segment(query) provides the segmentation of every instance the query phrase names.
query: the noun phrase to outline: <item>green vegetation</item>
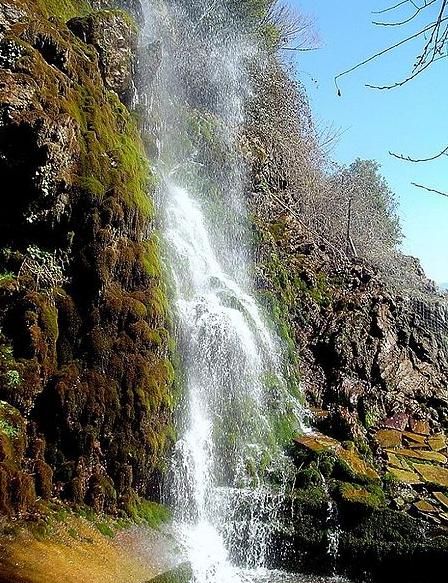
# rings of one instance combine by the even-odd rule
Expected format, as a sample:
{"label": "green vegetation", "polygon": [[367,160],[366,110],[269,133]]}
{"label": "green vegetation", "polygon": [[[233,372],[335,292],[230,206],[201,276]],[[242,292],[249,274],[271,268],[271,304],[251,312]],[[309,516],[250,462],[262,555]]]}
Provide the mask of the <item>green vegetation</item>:
{"label": "green vegetation", "polygon": [[137,523],[141,523],[145,524],[151,528],[158,529],[165,523],[169,522],[171,518],[171,513],[167,507],[151,501],[140,499],[134,499],[130,504],[127,510],[132,519]]}
{"label": "green vegetation", "polygon": [[91,10],[91,6],[89,0],[36,0],[40,11],[47,17],[54,16],[64,21],[64,22],[76,16],[83,16],[88,14]]}
{"label": "green vegetation", "polygon": [[5,420],[0,418],[0,432],[10,438],[14,438],[18,436],[19,434],[19,430],[15,427]]}

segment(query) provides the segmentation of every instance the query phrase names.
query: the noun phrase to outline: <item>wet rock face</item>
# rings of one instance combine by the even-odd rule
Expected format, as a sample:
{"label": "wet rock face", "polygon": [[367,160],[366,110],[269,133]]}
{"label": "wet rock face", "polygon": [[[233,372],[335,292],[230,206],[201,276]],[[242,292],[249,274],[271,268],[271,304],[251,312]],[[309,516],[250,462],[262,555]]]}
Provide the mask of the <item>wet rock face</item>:
{"label": "wet rock face", "polygon": [[99,62],[103,80],[106,88],[115,91],[123,102],[130,103],[133,91],[134,64],[137,47],[137,30],[129,18],[124,13],[113,10],[107,10],[81,18],[75,18],[66,23],[70,30],[84,42],[93,45],[99,56]]}
{"label": "wet rock face", "polygon": [[151,496],[164,452],[170,440],[173,372],[169,359],[165,293],[161,279],[157,245],[152,237],[151,174],[135,124],[116,93],[126,94],[132,68],[135,31],[127,16],[112,10],[93,13],[89,18],[70,22],[77,35],[60,21],[38,11],[33,1],[0,0],[0,179],[2,183],[2,212],[0,216],[0,514],[30,511],[37,496],[46,499],[54,495],[91,506],[98,511],[124,509],[133,513],[137,495]]}

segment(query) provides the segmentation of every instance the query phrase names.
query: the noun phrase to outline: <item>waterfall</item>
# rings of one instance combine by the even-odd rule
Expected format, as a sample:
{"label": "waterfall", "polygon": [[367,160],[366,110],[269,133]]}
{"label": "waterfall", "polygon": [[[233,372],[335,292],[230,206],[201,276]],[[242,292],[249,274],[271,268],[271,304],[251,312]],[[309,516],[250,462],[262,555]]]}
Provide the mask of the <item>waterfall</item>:
{"label": "waterfall", "polygon": [[184,380],[183,397],[177,419],[178,441],[175,448],[169,482],[176,532],[191,562],[195,581],[221,583],[244,580],[265,567],[269,549],[269,536],[289,482],[291,468],[278,437],[285,425],[292,431],[301,429],[302,406],[289,389],[285,371],[288,365],[284,348],[267,313],[261,307],[254,292],[250,224],[244,205],[246,170],[237,142],[244,120],[244,107],[251,93],[247,68],[258,52],[256,43],[228,9],[226,0],[145,0],[146,43],[160,43],[162,59],[147,105],[147,123],[158,136],[159,159],[157,165],[159,184],[158,200],[162,237],[172,290],[174,319]]}

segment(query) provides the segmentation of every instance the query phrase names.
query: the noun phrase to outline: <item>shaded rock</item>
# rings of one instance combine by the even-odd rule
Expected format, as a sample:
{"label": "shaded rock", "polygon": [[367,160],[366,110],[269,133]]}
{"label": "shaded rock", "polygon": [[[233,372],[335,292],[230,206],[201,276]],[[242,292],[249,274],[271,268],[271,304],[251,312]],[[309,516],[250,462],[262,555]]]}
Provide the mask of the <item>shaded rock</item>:
{"label": "shaded rock", "polygon": [[380,488],[370,489],[360,486],[356,484],[344,483],[339,488],[338,492],[342,502],[363,509],[377,509],[385,505],[385,497],[383,492]]}
{"label": "shaded rock", "polygon": [[430,431],[430,429],[429,422],[425,420],[420,420],[412,418],[410,420],[410,424],[411,430],[415,433],[421,434],[424,435],[429,435]]}
{"label": "shaded rock", "polygon": [[433,492],[433,495],[436,500],[445,508],[448,509],[448,497],[445,493],[441,492]]}
{"label": "shaded rock", "polygon": [[419,511],[425,513],[435,513],[438,511],[437,510],[431,503],[426,500],[420,500],[417,502],[413,504],[414,508],[415,508]]}

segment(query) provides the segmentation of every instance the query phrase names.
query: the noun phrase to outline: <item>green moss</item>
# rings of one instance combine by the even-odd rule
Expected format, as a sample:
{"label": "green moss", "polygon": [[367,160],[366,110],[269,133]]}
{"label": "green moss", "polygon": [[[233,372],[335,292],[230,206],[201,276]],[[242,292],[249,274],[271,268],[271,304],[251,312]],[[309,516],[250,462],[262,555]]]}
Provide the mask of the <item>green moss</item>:
{"label": "green moss", "polygon": [[92,196],[101,198],[105,196],[106,190],[104,186],[98,179],[93,176],[83,176],[78,179],[78,183],[80,188],[90,193]]}
{"label": "green moss", "polygon": [[[22,444],[17,443],[17,438],[24,436],[24,422],[20,412],[4,401],[0,401],[0,433],[14,442],[15,442],[15,447],[19,444],[19,450],[23,448]],[[16,457],[20,457],[20,451],[16,454]]]}
{"label": "green moss", "polygon": [[14,370],[9,370],[4,374],[5,378],[7,387],[10,388],[14,389],[20,387],[23,381],[19,372],[20,371]]}
{"label": "green moss", "polygon": [[170,571],[157,576],[152,579],[147,583],[190,583],[193,579],[193,575],[191,567],[189,563],[181,565]]}
{"label": "green moss", "polygon": [[155,234],[153,232],[151,239],[145,242],[144,243],[144,248],[142,260],[143,264],[146,274],[153,278],[160,278],[161,274],[160,259],[160,253],[159,242]]}
{"label": "green moss", "polygon": [[156,182],[155,176],[151,171],[144,152],[144,147],[135,122],[125,107],[114,93],[101,91],[90,79],[83,76],[71,102],[66,103],[66,107],[80,124],[81,130],[81,172],[78,178],[78,185],[84,188],[92,196],[102,198],[106,192],[114,192],[115,196],[130,208],[137,208],[145,218],[152,218],[154,210],[149,194]]}
{"label": "green moss", "polygon": [[163,524],[168,522],[171,518],[171,514],[167,507],[151,501],[140,499],[133,499],[130,503],[127,509],[128,513],[136,523],[143,523],[152,528],[156,529],[160,528]]}
{"label": "green moss", "polygon": [[6,286],[11,283],[14,282],[16,277],[14,273],[8,272],[4,272],[6,273],[0,273],[0,287],[2,286]]}
{"label": "green moss", "polygon": [[384,493],[380,487],[375,485],[361,486],[357,484],[347,483],[343,483],[339,485],[338,492],[340,499],[344,503],[358,507],[359,509],[368,510],[378,509],[385,506],[385,497]]}
{"label": "green moss", "polygon": [[96,527],[101,534],[109,538],[113,538],[115,536],[115,532],[111,526],[106,522],[96,522]]}
{"label": "green moss", "polygon": [[66,21],[76,16],[80,16],[87,15],[91,10],[91,6],[89,0],[37,0],[38,7],[43,14],[48,17],[54,16],[64,21]]}
{"label": "green moss", "polygon": [[294,501],[299,504],[303,504],[310,507],[318,509],[323,507],[327,507],[329,498],[327,493],[324,488],[320,485],[318,486],[314,485],[299,490],[295,490],[293,496]]}

